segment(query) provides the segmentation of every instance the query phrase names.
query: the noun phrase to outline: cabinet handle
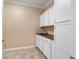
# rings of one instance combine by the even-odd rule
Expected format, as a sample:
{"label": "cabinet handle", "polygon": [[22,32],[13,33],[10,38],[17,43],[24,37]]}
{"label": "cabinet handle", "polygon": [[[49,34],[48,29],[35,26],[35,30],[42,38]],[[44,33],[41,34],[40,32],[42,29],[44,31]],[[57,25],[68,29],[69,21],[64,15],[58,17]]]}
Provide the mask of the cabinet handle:
{"label": "cabinet handle", "polygon": [[67,21],[63,21],[55,22],[55,24],[59,24],[69,22],[72,20],[65,20]]}

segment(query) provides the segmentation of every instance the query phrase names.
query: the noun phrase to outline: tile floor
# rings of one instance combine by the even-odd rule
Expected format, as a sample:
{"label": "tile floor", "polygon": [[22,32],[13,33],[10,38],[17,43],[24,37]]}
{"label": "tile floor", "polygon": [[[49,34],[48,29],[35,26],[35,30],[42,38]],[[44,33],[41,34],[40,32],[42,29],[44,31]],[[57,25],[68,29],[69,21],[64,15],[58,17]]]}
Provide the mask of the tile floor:
{"label": "tile floor", "polygon": [[24,49],[11,51],[5,51],[3,57],[3,59],[47,59],[39,50],[38,48],[31,48],[29,49]]}

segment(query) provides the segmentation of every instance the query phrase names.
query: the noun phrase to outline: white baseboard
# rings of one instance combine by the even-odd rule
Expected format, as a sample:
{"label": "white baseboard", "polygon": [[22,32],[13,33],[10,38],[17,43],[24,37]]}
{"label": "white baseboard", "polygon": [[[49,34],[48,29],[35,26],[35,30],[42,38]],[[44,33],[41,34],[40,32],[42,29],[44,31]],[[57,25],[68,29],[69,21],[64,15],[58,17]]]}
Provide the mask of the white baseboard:
{"label": "white baseboard", "polygon": [[28,46],[24,47],[21,47],[15,48],[3,49],[3,51],[8,51],[17,50],[26,49],[35,47],[37,46]]}

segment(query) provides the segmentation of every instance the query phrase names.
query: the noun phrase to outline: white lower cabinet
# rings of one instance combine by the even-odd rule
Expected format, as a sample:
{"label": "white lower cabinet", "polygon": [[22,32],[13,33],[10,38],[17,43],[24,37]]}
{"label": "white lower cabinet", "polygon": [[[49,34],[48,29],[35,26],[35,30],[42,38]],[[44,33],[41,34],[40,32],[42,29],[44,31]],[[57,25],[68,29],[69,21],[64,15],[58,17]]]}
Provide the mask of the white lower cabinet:
{"label": "white lower cabinet", "polygon": [[44,46],[43,44],[44,48],[44,51],[43,49],[45,56],[49,59],[51,59],[51,55],[52,51],[51,53],[52,48],[51,50],[52,46],[52,41],[50,39],[44,38],[43,41]]}
{"label": "white lower cabinet", "polygon": [[56,47],[55,50],[56,50],[55,53],[55,59],[70,59],[70,54],[65,51],[61,49]]}
{"label": "white lower cabinet", "polygon": [[39,40],[39,47],[42,52],[43,50],[43,42],[41,37]]}
{"label": "white lower cabinet", "polygon": [[38,35],[36,35],[36,45],[42,52],[43,50],[43,44],[42,37],[41,37]]}
{"label": "white lower cabinet", "polygon": [[36,35],[36,46],[40,49],[41,53],[42,51],[43,53],[47,58],[48,59],[52,59],[52,40],[41,36],[40,35]]}
{"label": "white lower cabinet", "polygon": [[36,35],[36,43],[35,43],[38,48],[39,46],[39,37],[40,36]]}

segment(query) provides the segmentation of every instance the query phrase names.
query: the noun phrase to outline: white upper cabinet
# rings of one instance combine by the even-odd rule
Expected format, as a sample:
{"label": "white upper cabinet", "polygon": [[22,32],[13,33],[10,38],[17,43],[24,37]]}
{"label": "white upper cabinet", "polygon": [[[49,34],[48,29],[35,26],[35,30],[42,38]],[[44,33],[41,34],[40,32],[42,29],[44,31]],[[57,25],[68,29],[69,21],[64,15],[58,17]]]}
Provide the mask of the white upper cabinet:
{"label": "white upper cabinet", "polygon": [[40,17],[40,27],[47,26],[48,26],[48,11],[44,12]]}
{"label": "white upper cabinet", "polygon": [[49,15],[48,14],[48,9],[44,14],[44,26],[48,26]]}
{"label": "white upper cabinet", "polygon": [[40,27],[44,26],[44,14],[41,14],[40,17]]}
{"label": "white upper cabinet", "polygon": [[54,7],[55,13],[55,21],[57,22],[70,20],[72,19],[72,7],[71,0],[54,0],[54,5],[55,9]]}
{"label": "white upper cabinet", "polygon": [[48,26],[52,26],[54,23],[54,7],[53,6],[47,10],[41,15],[40,16],[40,27]]}
{"label": "white upper cabinet", "polygon": [[54,25],[54,6],[52,6],[49,10],[49,23],[48,24],[49,26]]}

